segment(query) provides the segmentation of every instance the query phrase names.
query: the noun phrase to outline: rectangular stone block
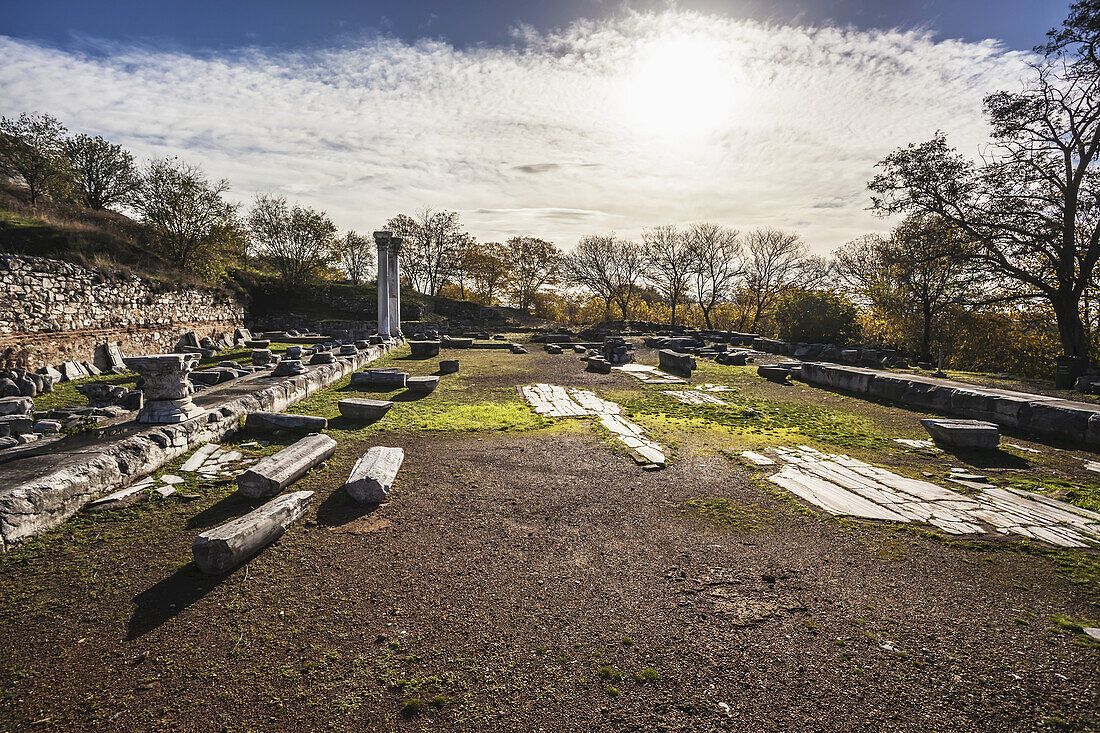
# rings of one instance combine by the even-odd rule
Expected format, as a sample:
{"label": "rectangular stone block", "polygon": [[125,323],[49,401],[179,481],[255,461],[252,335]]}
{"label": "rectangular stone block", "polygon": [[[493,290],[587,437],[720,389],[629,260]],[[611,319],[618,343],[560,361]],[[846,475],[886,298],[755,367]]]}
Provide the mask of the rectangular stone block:
{"label": "rectangular stone block", "polygon": [[311,503],[314,491],[299,491],[280,496],[244,516],[198,535],[193,542],[193,555],[195,564],[202,572],[213,575],[222,574],[238,566],[281,537],[289,526],[303,516]]}
{"label": "rectangular stone block", "polygon": [[247,414],[245,426],[247,430],[256,432],[267,433],[282,431],[298,433],[315,433],[324,430],[327,426],[327,419],[319,416],[301,415],[266,412],[255,412]]}
{"label": "rectangular stone block", "polygon": [[332,456],[336,448],[336,441],[325,435],[316,434],[307,436],[275,454],[262,459],[236,478],[242,495],[252,498],[274,495],[304,475],[314,466]]}
{"label": "rectangular stone block", "polygon": [[403,449],[396,447],[373,446],[356,461],[344,488],[358,503],[378,503],[385,500],[391,488],[404,457]]}

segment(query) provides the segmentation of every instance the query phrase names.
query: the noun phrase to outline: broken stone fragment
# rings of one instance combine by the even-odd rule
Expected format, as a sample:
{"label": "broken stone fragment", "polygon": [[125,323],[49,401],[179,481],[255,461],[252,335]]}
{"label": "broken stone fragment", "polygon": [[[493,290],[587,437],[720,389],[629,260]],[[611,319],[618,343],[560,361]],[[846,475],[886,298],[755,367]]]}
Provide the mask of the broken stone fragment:
{"label": "broken stone fragment", "polygon": [[280,430],[297,433],[315,433],[324,430],[327,426],[327,419],[319,416],[264,412],[254,412],[247,415],[245,426],[247,430],[255,432],[268,433]]}
{"label": "broken stone fragment", "polygon": [[440,374],[446,374],[457,373],[459,370],[459,360],[442,360],[439,364],[439,370]]}
{"label": "broken stone fragment", "polygon": [[660,349],[658,352],[660,369],[667,371],[672,371],[684,374],[690,374],[692,370],[697,368],[696,362],[694,358],[691,354],[681,353],[668,349]]}
{"label": "broken stone fragment", "polygon": [[373,446],[356,461],[344,488],[358,503],[378,503],[384,501],[390,490],[404,457],[403,449],[396,447]]}
{"label": "broken stone fragment", "polygon": [[277,377],[290,376],[295,376],[306,372],[305,368],[300,360],[288,359],[283,359],[278,362],[273,370],[272,375]]}
{"label": "broken stone fragment", "polygon": [[354,420],[368,422],[373,422],[382,418],[392,406],[394,402],[361,398],[346,398],[338,401],[338,407],[342,416]]}
{"label": "broken stone fragment", "polygon": [[300,491],[278,497],[242,517],[198,535],[193,542],[193,553],[195,565],[204,573],[217,575],[225,573],[241,564],[281,537],[289,526],[303,515],[311,504],[314,491]]}
{"label": "broken stone fragment", "polygon": [[316,465],[332,456],[336,448],[336,441],[326,435],[314,434],[305,437],[274,455],[265,457],[236,478],[241,494],[251,498],[256,498],[273,495],[290,485]]}

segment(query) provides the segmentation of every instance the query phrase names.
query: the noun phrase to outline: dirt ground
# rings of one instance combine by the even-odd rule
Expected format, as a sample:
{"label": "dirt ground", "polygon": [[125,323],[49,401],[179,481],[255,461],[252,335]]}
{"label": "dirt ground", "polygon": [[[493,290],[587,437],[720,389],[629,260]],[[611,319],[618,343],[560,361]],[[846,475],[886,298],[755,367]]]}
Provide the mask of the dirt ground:
{"label": "dirt ground", "polygon": [[[797,502],[732,457],[740,450],[803,444],[860,457],[915,475],[961,464],[981,468],[998,481],[1075,490],[1078,501],[1094,501],[1096,487],[1078,466],[1087,455],[1008,437],[1006,441],[1043,452],[1001,450],[996,458],[907,453],[892,437],[921,437],[918,414],[802,386],[772,386],[745,369],[704,364],[692,381],[733,385],[728,410],[678,405],[625,374],[589,375],[573,355],[549,356],[534,346],[527,357],[501,352],[453,352],[463,368],[423,400],[399,402],[383,422],[367,428],[342,423],[334,402],[350,392],[343,382],[294,408],[329,417],[340,448],[334,458],[294,486],[317,491],[311,512],[272,547],[224,578],[203,577],[189,562],[194,535],[250,509],[229,484],[187,483],[201,499],[149,501],[119,512],[83,516],[0,559],[0,728],[8,730],[304,731],[308,730],[967,731],[1096,730],[1100,725],[1100,647],[1079,632],[1100,614],[1098,555],[994,540],[953,541],[935,532],[824,516]],[[552,421],[532,415],[515,387],[538,381],[589,388],[624,405],[632,418],[674,451],[666,471],[643,471],[586,420]],[[390,502],[371,510],[358,506],[339,488],[358,454],[375,444],[401,446],[407,456]],[[437,364],[397,358],[386,361],[425,375]]]}

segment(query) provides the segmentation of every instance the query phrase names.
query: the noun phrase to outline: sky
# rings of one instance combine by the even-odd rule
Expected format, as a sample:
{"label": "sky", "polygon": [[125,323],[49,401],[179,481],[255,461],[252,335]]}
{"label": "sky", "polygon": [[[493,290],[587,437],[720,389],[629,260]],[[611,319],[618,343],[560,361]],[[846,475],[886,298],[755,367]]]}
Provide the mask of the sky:
{"label": "sky", "polygon": [[1034,46],[1067,14],[1068,3],[1038,0],[859,0],[771,0],[483,2],[176,2],[0,2],[0,115],[48,111],[74,131],[102,134],[144,159],[174,155],[231,184],[230,197],[246,206],[256,192],[274,192],[328,212],[340,228],[370,232],[392,217],[428,206],[456,210],[471,233],[484,242],[530,234],[569,248],[584,234],[613,232],[633,239],[649,226],[711,221],[743,230],[767,225],[798,231],[819,253],[891,224],[872,215],[866,188],[877,161],[896,147],[928,139],[941,128],[962,152],[976,157],[987,142],[981,99],[992,90],[1020,88]]}

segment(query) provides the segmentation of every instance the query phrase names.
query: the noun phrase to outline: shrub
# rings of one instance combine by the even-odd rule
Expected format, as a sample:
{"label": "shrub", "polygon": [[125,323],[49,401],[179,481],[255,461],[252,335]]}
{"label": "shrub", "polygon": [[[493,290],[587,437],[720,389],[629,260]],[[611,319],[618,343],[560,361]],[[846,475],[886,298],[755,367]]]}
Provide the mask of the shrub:
{"label": "shrub", "polygon": [[830,291],[817,291],[795,290],[784,294],[777,305],[775,317],[780,337],[788,341],[799,342],[845,344],[858,340],[860,333],[857,310],[853,304],[840,294]]}

